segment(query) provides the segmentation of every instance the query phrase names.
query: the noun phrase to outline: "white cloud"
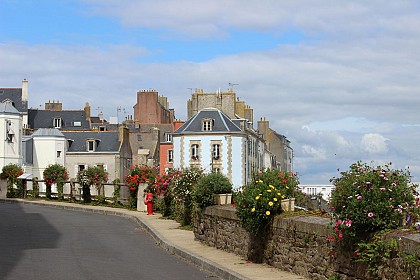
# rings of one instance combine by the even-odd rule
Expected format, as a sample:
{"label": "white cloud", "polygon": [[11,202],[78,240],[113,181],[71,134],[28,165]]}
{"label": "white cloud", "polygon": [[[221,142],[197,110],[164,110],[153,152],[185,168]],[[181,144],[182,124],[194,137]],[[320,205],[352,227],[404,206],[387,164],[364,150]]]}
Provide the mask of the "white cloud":
{"label": "white cloud", "polygon": [[153,50],[127,44],[95,47],[36,45],[9,43],[0,44],[0,72],[0,87],[19,87],[23,77],[29,80],[30,107],[38,107],[48,100],[59,99],[67,109],[81,109],[87,100],[94,108],[101,107],[106,116],[116,115],[116,107],[124,107],[128,114],[132,114],[132,107],[136,101],[136,90],[151,87],[167,97],[178,118],[186,118],[186,102],[190,95],[190,87],[203,88],[206,92],[227,89],[229,80],[236,83],[237,96],[254,108],[255,121],[264,115],[270,122],[271,127],[291,140],[296,157],[294,167],[302,175],[303,183],[327,183],[329,176],[337,176],[337,168],[344,169],[357,160],[392,162],[398,167],[413,166],[412,173],[420,182],[420,150],[417,145],[420,141],[419,119],[420,97],[419,54],[420,36],[420,13],[417,1],[350,1],[344,2],[280,1],[224,1],[222,6],[219,1],[144,1],[90,0],[92,11],[97,15],[117,17],[123,25],[145,28],[153,27],[170,36],[181,34],[191,37],[204,36],[208,38],[226,36],[233,30],[260,30],[279,34],[290,29],[296,29],[317,39],[309,42],[303,41],[295,45],[281,45],[270,50],[239,53],[232,55],[219,56],[205,62],[139,63],[138,58],[148,56]]}
{"label": "white cloud", "polygon": [[361,146],[366,152],[373,153],[384,153],[388,151],[387,141],[388,139],[379,134],[375,133],[364,134],[361,140]]}

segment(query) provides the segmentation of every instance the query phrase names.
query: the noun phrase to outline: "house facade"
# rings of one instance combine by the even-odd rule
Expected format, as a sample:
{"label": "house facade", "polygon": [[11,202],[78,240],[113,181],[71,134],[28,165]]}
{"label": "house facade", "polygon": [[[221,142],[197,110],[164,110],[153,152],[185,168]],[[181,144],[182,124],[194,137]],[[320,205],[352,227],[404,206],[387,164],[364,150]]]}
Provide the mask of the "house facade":
{"label": "house facade", "polygon": [[121,126],[119,131],[62,131],[67,141],[66,163],[65,165],[69,173],[69,178],[76,178],[78,172],[85,169],[89,166],[102,166],[109,174],[109,182],[117,178],[124,178],[128,173],[129,169],[132,164],[132,155],[128,137],[129,133],[127,127]]}
{"label": "house facade", "polygon": [[266,166],[265,157],[266,150],[264,141],[258,135],[250,126],[245,126],[237,125],[225,114],[222,111],[215,108],[207,108],[200,111],[179,128],[172,134],[173,146],[173,168],[201,168],[208,172],[219,172],[227,176],[235,188],[239,188],[246,184],[251,178],[252,173],[262,169]]}

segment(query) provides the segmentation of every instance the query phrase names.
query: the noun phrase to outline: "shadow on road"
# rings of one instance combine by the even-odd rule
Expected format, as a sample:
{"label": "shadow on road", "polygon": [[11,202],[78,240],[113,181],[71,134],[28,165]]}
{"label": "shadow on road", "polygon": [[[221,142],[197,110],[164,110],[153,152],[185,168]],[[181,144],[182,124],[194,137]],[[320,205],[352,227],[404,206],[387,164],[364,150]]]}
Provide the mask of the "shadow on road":
{"label": "shadow on road", "polygon": [[[0,279],[6,279],[8,275],[19,263],[24,258],[31,258],[30,253],[26,252],[29,249],[56,248],[60,235],[58,231],[41,215],[37,213],[28,213],[24,211],[24,206],[17,203],[0,202]],[[31,267],[25,267],[25,269],[31,269]]]}

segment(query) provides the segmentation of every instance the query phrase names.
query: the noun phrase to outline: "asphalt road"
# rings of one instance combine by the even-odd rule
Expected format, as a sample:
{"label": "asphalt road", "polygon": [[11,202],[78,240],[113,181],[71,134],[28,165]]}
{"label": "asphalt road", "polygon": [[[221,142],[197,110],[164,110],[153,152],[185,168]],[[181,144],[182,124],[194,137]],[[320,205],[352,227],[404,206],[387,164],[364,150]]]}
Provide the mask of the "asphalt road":
{"label": "asphalt road", "polygon": [[149,280],[158,279],[217,279],[180,259],[167,253],[155,244],[152,238],[141,230],[132,222],[123,218],[92,213],[64,210],[33,205],[0,203],[0,279],[33,280],[46,280],[50,279],[59,280],[96,279],[107,280],[134,279],[138,280],[145,279]]}

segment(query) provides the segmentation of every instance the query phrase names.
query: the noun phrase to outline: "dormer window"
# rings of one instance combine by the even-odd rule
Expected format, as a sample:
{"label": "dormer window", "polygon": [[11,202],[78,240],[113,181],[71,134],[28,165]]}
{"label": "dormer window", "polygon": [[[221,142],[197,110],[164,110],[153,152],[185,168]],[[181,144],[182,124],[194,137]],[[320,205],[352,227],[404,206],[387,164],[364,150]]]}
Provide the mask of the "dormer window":
{"label": "dormer window", "polygon": [[165,141],[168,142],[172,142],[172,134],[168,133],[166,133],[165,136]]}
{"label": "dormer window", "polygon": [[212,119],[203,119],[202,122],[202,131],[212,131],[213,129],[214,124],[214,120]]}
{"label": "dormer window", "polygon": [[53,127],[56,128],[61,128],[62,126],[62,119],[60,118],[54,118],[53,121]]}
{"label": "dormer window", "polygon": [[88,152],[95,152],[97,148],[99,140],[92,139],[88,139],[86,142],[86,147]]}

